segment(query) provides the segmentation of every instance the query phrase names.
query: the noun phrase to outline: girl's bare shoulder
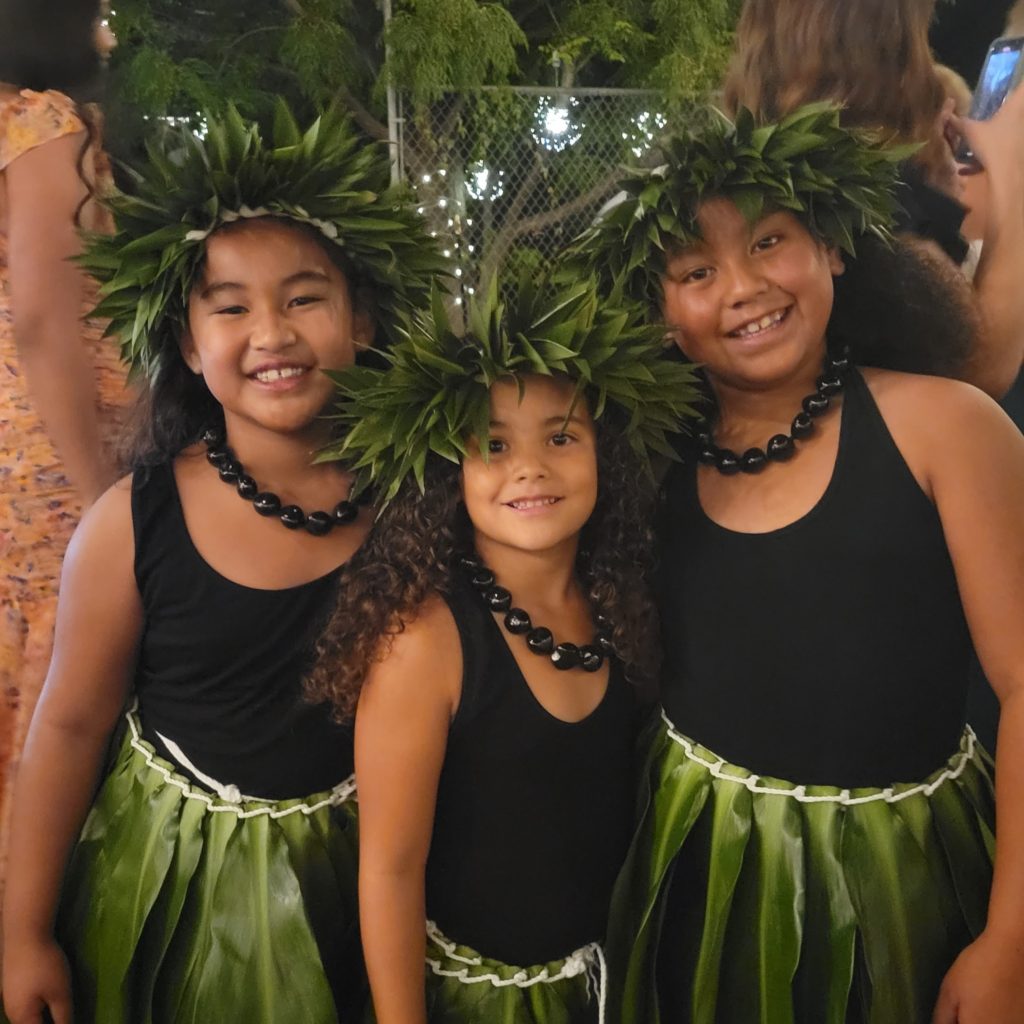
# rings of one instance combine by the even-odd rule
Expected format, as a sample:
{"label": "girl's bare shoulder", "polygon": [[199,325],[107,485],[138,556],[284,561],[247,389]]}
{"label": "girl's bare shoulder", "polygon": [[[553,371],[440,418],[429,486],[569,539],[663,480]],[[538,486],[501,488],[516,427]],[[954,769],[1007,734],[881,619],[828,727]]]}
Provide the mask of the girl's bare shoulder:
{"label": "girl's bare shoulder", "polygon": [[887,423],[898,424],[901,429],[933,436],[970,422],[999,422],[1008,419],[994,400],[978,388],[961,380],[866,367],[862,373],[876,403]]}

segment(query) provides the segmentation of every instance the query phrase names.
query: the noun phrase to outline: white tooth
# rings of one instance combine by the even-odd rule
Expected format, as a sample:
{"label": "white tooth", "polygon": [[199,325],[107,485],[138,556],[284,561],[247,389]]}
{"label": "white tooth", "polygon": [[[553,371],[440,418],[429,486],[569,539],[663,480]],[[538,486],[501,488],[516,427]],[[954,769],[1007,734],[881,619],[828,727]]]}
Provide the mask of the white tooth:
{"label": "white tooth", "polygon": [[759,322],[759,326],[763,329],[769,327],[774,321],[772,315],[764,315]]}

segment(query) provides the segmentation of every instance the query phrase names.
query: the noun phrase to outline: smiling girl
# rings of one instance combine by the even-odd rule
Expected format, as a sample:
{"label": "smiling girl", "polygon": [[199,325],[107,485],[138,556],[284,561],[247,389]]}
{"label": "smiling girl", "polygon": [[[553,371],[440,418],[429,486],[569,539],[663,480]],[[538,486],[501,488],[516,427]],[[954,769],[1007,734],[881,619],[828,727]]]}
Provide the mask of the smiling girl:
{"label": "smiling girl", "polygon": [[[723,1024],[801,1021],[834,1024],[1012,1024],[1024,1004],[1024,641],[1024,443],[1004,414],[983,393],[956,381],[853,366],[840,344],[851,328],[833,301],[833,281],[858,236],[884,231],[891,218],[894,157],[838,127],[838,111],[819,104],[774,125],[756,126],[750,117],[668,142],[666,165],[630,183],[631,198],[581,244],[592,260],[620,266],[631,291],[659,304],[685,355],[704,364],[714,410],[685,461],[666,479],[661,612],[666,661],[661,690],[663,726],[651,749],[644,816],[617,891],[609,950],[618,991],[614,1006],[626,1021]],[[972,645],[1003,705],[995,792],[990,761],[963,718]],[[934,309],[923,279],[903,278],[899,285],[923,332]],[[856,309],[861,324],[887,310]]]}
{"label": "smiling girl", "polygon": [[349,565],[309,689],[346,715],[356,703],[356,767],[360,782],[360,914],[377,1024],[496,1021],[512,1024],[575,1024],[605,1018],[603,941],[609,897],[632,827],[635,685],[651,682],[658,658],[653,612],[643,576],[649,554],[647,452],[665,447],[664,432],[686,409],[690,371],[660,359],[660,331],[638,326],[638,311],[599,306],[587,286],[535,292],[524,284],[506,308],[491,297],[471,314],[468,338],[451,335],[441,309],[417,323],[384,376],[356,369],[340,376],[352,430],[337,452],[376,481],[388,504],[361,553]]}
{"label": "smiling girl", "polygon": [[[312,453],[328,439],[321,415],[334,390],[324,371],[347,367],[373,334],[372,306],[385,332],[398,309],[425,290],[429,268],[442,266],[418,221],[380,190],[388,163],[332,116],[315,123],[303,137],[282,111],[273,148],[235,116],[211,124],[207,145],[186,136],[183,166],[156,154],[137,197],[115,197],[116,235],[91,242],[86,259],[106,283],[104,309],[134,370],[147,374],[147,403],[132,475],[107,491],[83,520],[65,560],[53,661],[27,746],[16,794],[4,927],[4,1004],[13,1024],[82,1022],[217,1021],[332,1023],[355,1012],[365,992],[356,939],[354,792],[351,734],[302,700],[300,684],[316,629],[334,599],[340,567],[356,552],[370,524],[350,498],[351,477],[337,466],[312,465]],[[110,769],[95,795],[105,751],[127,701],[131,703]]]}

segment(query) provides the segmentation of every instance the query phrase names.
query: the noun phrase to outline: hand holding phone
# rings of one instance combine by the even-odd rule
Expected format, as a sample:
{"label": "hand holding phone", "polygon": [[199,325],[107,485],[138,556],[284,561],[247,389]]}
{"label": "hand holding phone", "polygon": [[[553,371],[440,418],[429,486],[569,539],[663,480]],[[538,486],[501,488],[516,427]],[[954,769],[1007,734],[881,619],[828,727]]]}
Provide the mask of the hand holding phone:
{"label": "hand holding phone", "polygon": [[[990,120],[1003,105],[1010,93],[1020,82],[1024,69],[1024,37],[997,38],[989,48],[973,98],[968,119],[975,121]],[[957,161],[965,164],[978,162],[965,138],[955,153]]]}

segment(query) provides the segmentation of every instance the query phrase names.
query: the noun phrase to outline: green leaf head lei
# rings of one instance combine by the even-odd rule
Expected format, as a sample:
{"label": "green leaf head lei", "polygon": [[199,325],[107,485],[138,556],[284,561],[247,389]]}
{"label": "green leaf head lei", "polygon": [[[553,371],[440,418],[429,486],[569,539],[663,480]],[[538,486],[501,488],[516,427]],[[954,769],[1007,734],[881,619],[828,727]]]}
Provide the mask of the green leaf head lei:
{"label": "green leaf head lei", "polygon": [[574,402],[585,399],[596,421],[612,406],[617,407],[625,433],[638,457],[648,466],[652,452],[675,457],[668,438],[693,411],[697,393],[692,367],[665,357],[662,328],[648,323],[642,306],[614,294],[603,300],[591,279],[558,286],[547,279],[532,281],[526,276],[503,292],[495,280],[468,305],[465,333],[452,328],[441,291],[435,289],[430,307],[412,315],[401,339],[385,354],[390,364],[384,371],[358,366],[330,373],[339,389],[339,440],[320,453],[319,460],[342,459],[357,475],[357,491],[373,483],[380,505],[388,504],[411,473],[423,491],[427,459],[433,455],[459,464],[473,438],[486,459],[490,417],[490,387],[497,381],[512,379],[522,388],[529,375],[563,376],[575,384]]}
{"label": "green leaf head lei", "polygon": [[355,284],[368,286],[376,322],[386,338],[393,337],[400,318],[416,305],[426,303],[434,277],[449,270],[437,244],[399,190],[390,187],[387,152],[359,136],[343,113],[329,109],[302,132],[283,101],[277,108],[271,137],[265,140],[257,124],[245,122],[232,106],[221,120],[210,115],[205,140],[186,129],[147,145],[148,161],[138,174],[133,195],[116,190],[107,199],[116,226],[114,235],[88,235],[79,263],[100,282],[100,300],[92,315],[110,320],[106,334],[117,339],[131,374],[154,378],[170,353],[177,350],[180,333],[187,321],[188,298],[203,262],[206,238],[221,226],[248,217],[279,217],[310,226],[339,251],[342,265],[350,269]]}
{"label": "green leaf head lei", "polygon": [[631,298],[647,303],[649,309],[660,309],[661,281],[669,254],[700,237],[697,214],[702,203],[713,198],[731,199],[751,224],[773,210],[791,211],[816,238],[853,256],[857,237],[868,232],[886,241],[898,207],[895,192],[899,164],[917,150],[915,145],[887,146],[869,131],[840,127],[840,109],[827,101],[804,106],[777,123],[757,124],[749,111],[741,108],[733,124],[722,115],[698,131],[671,134],[660,144],[665,163],[653,169],[634,173],[620,184],[626,195],[571,245],[568,255],[569,265],[598,275],[606,288],[617,282]]}

